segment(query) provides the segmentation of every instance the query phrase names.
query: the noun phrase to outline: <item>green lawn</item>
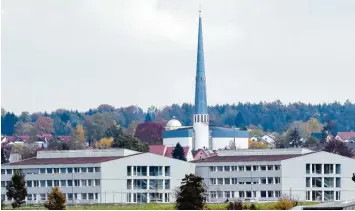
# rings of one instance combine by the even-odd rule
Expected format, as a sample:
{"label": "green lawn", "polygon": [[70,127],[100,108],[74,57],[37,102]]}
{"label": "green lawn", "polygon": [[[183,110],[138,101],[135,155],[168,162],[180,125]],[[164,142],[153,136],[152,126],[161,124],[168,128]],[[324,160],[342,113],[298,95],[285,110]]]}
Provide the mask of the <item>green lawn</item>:
{"label": "green lawn", "polygon": [[[146,204],[124,205],[108,205],[101,204],[99,205],[94,205],[74,206],[70,206],[66,208],[69,210],[175,210],[175,204]],[[226,210],[228,204],[207,204],[207,209],[210,210]],[[269,203],[259,203],[255,204],[259,210],[269,210],[273,209],[273,204],[274,206],[275,202],[271,202]],[[22,210],[45,210],[44,206],[27,206],[19,208]],[[299,205],[311,205],[316,204],[315,202],[300,202]],[[7,207],[1,209],[12,209],[11,206],[5,206]],[[249,208],[250,204],[249,203],[245,203]]]}

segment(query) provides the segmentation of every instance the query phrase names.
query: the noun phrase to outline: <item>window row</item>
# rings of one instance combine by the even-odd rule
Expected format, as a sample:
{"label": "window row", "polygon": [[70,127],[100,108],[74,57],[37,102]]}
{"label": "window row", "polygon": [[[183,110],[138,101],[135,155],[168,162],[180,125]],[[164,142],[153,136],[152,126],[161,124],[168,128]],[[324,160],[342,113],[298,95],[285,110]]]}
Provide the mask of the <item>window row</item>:
{"label": "window row", "polygon": [[280,170],[281,166],[279,165],[243,165],[239,166],[210,166],[210,171],[215,171],[213,172],[220,171],[276,171]]}
{"label": "window row", "polygon": [[[210,191],[210,198],[257,198],[257,191]],[[281,196],[281,191],[260,191],[260,198],[277,198]]]}
{"label": "window row", "polygon": [[[73,200],[95,200],[99,199],[98,194],[99,193],[68,193],[64,195],[68,201]],[[27,201],[46,201],[48,196],[47,194],[28,194],[26,198]],[[11,198],[5,197],[5,193],[1,195],[1,200],[4,201],[11,201]],[[73,197],[74,195],[74,199]]]}
{"label": "window row", "polygon": [[213,185],[221,185],[240,184],[242,185],[247,184],[280,184],[281,182],[281,178],[279,177],[259,177],[261,178],[255,177],[241,177],[239,178],[210,178],[210,184]]}
{"label": "window row", "polygon": [[[170,166],[164,166],[166,167],[160,166],[127,166],[127,176],[166,176],[170,176]],[[148,174],[149,172],[149,175]]]}
{"label": "window row", "polygon": [[341,174],[341,164],[306,164],[306,174]]}
{"label": "window row", "polygon": [[306,200],[309,201],[337,201],[341,200],[341,196],[340,191],[306,191]]}
{"label": "window row", "polygon": [[170,179],[148,179],[150,180],[144,179],[128,179],[127,182],[127,188],[128,190],[135,189],[142,189],[157,190],[161,190],[166,189],[166,190],[170,189]]}
{"label": "window row", "polygon": [[306,187],[316,187],[320,188],[322,187],[327,188],[331,188],[335,187],[337,188],[341,188],[341,178],[339,177],[306,177]]}
{"label": "window row", "polygon": [[[127,203],[148,203],[148,193],[127,193]],[[156,193],[152,192],[154,193],[149,193],[149,202],[170,202],[170,193]]]}
{"label": "window row", "polygon": [[[100,172],[100,167],[80,167],[75,168],[39,168],[23,169],[23,172],[26,174],[64,174],[69,173],[67,174],[74,173],[89,173]],[[1,174],[5,174],[12,175],[14,171],[12,170],[14,169],[1,169]]]}
{"label": "window row", "polygon": [[[30,180],[26,181],[27,185],[27,187],[62,187],[81,186],[100,186],[100,180],[98,179],[87,179],[83,180]],[[6,187],[7,185],[10,181],[1,181],[1,187]]]}

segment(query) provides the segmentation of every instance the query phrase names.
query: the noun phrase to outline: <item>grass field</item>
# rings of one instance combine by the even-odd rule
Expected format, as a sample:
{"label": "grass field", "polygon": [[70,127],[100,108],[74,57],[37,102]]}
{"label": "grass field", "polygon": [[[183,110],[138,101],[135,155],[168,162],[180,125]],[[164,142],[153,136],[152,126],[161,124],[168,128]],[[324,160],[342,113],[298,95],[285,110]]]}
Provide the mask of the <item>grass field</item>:
{"label": "grass field", "polygon": [[[96,204],[98,205],[93,205],[73,206],[69,206],[68,205],[67,210],[175,210],[175,204],[147,204],[125,205],[112,205],[106,204],[108,205],[100,204],[101,205]],[[259,210],[272,210],[275,203],[276,202],[271,202],[269,203],[259,203],[255,204]],[[211,210],[226,210],[228,204],[208,204],[206,209]],[[22,210],[45,210],[44,206],[26,206],[19,208]],[[312,205],[317,203],[311,202],[300,202],[299,205]],[[2,210],[7,209],[12,209],[11,206],[5,206],[7,207],[2,207]],[[249,208],[250,204],[246,203],[245,203]]]}

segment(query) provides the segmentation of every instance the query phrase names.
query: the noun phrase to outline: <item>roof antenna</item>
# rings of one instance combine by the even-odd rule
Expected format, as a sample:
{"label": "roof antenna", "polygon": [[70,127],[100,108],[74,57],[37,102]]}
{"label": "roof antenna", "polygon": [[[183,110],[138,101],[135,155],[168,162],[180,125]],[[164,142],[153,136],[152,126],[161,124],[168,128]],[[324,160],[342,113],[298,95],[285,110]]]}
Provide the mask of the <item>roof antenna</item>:
{"label": "roof antenna", "polygon": [[202,8],[201,10],[201,4],[199,4],[199,15],[201,18],[201,12]]}

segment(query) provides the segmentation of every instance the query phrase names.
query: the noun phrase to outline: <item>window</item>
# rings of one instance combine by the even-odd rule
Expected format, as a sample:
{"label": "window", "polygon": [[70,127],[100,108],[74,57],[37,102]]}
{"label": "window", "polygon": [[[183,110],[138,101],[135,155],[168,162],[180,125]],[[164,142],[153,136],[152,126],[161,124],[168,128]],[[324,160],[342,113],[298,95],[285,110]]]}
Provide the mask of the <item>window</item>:
{"label": "window", "polygon": [[170,176],[170,166],[165,166],[165,176]]}
{"label": "window", "polygon": [[324,174],[333,174],[334,173],[333,164],[324,164]]}
{"label": "window", "polygon": [[166,190],[169,190],[170,188],[170,179],[165,179],[165,181],[164,186]]}
{"label": "window", "polygon": [[310,164],[306,164],[306,174],[310,174]]}
{"label": "window", "polygon": [[223,198],[223,192],[221,191],[217,191],[217,198]]}
{"label": "window", "polygon": [[273,184],[273,177],[268,177],[268,184]]}
{"label": "window", "polygon": [[73,200],[73,194],[72,193],[69,193],[67,194],[68,200]]}
{"label": "window", "polygon": [[258,171],[259,170],[259,166],[253,166],[253,171]]}
{"label": "window", "polygon": [[273,198],[274,196],[274,192],[272,191],[268,191],[268,196],[269,198]]}
{"label": "window", "polygon": [[265,177],[261,177],[260,180],[261,184],[267,184],[267,179]]}
{"label": "window", "polygon": [[127,166],[127,176],[132,176],[132,166]]}
{"label": "window", "polygon": [[12,169],[7,169],[6,172],[6,174],[11,175],[12,175]]}
{"label": "window", "polygon": [[39,187],[39,182],[40,181],[37,180],[33,181],[33,187]]}
{"label": "window", "polygon": [[74,172],[76,173],[80,173],[80,168],[74,168]]}
{"label": "window", "polygon": [[6,187],[6,185],[5,181],[1,181],[1,187]]}
{"label": "window", "polygon": [[230,178],[225,178],[224,181],[225,179],[224,184],[229,185],[230,183]]}
{"label": "window", "polygon": [[82,193],[81,196],[82,201],[83,200],[87,200],[87,194],[86,193]]}
{"label": "window", "polygon": [[281,192],[279,191],[275,191],[275,197],[279,198],[281,196]]}
{"label": "window", "polygon": [[73,198],[75,200],[79,199],[78,198],[78,193],[74,193]]}
{"label": "window", "polygon": [[339,188],[341,187],[341,178],[337,177],[336,180],[336,187]]}
{"label": "window", "polygon": [[234,198],[235,196],[235,192],[233,191],[231,191],[231,197]]}
{"label": "window", "polygon": [[67,172],[70,173],[74,172],[73,171],[73,168],[67,168]]}
{"label": "window", "polygon": [[246,171],[251,171],[251,166],[246,166]]}
{"label": "window", "polygon": [[306,199],[307,201],[311,200],[310,195],[310,191],[306,191]]}
{"label": "window", "polygon": [[218,185],[223,185],[223,178],[219,178],[217,179]]}
{"label": "window", "polygon": [[64,174],[68,171],[65,171],[68,169],[64,168],[61,168],[60,170],[62,174]]}
{"label": "window", "polygon": [[61,180],[60,183],[61,188],[62,187],[66,187],[66,180]]}
{"label": "window", "polygon": [[275,177],[275,184],[280,184],[280,177]]}
{"label": "window", "polygon": [[268,165],[267,167],[268,171],[272,171],[274,166],[272,165]]}
{"label": "window", "polygon": [[127,181],[127,188],[128,190],[132,189],[132,181],[133,180],[129,179]]}
{"label": "window", "polygon": [[282,166],[278,165],[273,166],[275,167],[275,171],[280,170],[282,168],[280,167]]}
{"label": "window", "polygon": [[5,174],[5,169],[1,169],[1,174]]}
{"label": "window", "polygon": [[59,174],[59,168],[55,168],[54,167],[53,172],[57,174],[58,172]]}
{"label": "window", "polygon": [[232,178],[232,184],[237,184],[237,178]]}
{"label": "window", "polygon": [[334,191],[324,191],[324,201],[334,201]]}
{"label": "window", "polygon": [[92,167],[88,167],[88,172],[90,173],[94,172],[94,168]]}
{"label": "window", "polygon": [[312,187],[322,187],[322,178],[320,177],[313,177],[312,180]]}
{"label": "window", "polygon": [[73,186],[73,180],[67,180],[68,187],[69,185],[70,187]]}
{"label": "window", "polygon": [[51,180],[47,180],[47,187],[52,187],[53,185],[53,181]]}
{"label": "window", "polygon": [[89,193],[88,196],[89,196],[89,200],[93,200],[94,198],[94,194],[93,193]]}
{"label": "window", "polygon": [[98,193],[95,193],[95,199],[98,199]]}
{"label": "window", "polygon": [[134,180],[133,181],[134,189],[147,189],[147,179],[136,179]]}
{"label": "window", "polygon": [[266,171],[266,167],[267,166],[264,165],[260,166],[261,171]]}
{"label": "window", "polygon": [[260,191],[260,194],[261,198],[266,198],[266,191]]}
{"label": "window", "polygon": [[239,197],[241,198],[245,198],[245,192],[243,191],[239,191]]}
{"label": "window", "polygon": [[311,182],[311,178],[310,177],[306,177],[306,187],[311,187],[310,182]]}
{"label": "window", "polygon": [[217,166],[217,171],[223,171],[223,166]]}
{"label": "window", "polygon": [[324,177],[324,187],[326,188],[330,187],[328,188],[333,187],[334,187],[334,178],[332,177]]}
{"label": "window", "polygon": [[162,176],[163,174],[162,170],[162,166],[149,166],[149,176]]}
{"label": "window", "polygon": [[322,191],[312,191],[312,201],[322,201]]}
{"label": "window", "polygon": [[52,174],[53,173],[52,168],[47,168],[47,174]]}
{"label": "window", "polygon": [[160,190],[163,189],[163,180],[161,179],[150,179],[149,182],[149,189],[153,190],[158,189]]}
{"label": "window", "polygon": [[312,164],[312,174],[322,174],[322,164]]}
{"label": "window", "polygon": [[54,185],[55,187],[59,187],[59,180],[54,180]]}
{"label": "window", "polygon": [[95,167],[95,172],[100,172],[100,167]]}
{"label": "window", "polygon": [[90,179],[88,181],[88,186],[93,186],[93,181],[94,180]]}
{"label": "window", "polygon": [[224,166],[224,171],[230,171],[230,166]]}
{"label": "window", "polygon": [[341,174],[341,165],[340,164],[336,164],[336,174]]}
{"label": "window", "polygon": [[100,186],[100,180],[99,179],[95,179],[95,186]]}
{"label": "window", "polygon": [[87,168],[86,167],[82,167],[81,169],[81,173],[86,173],[87,172]]}
{"label": "window", "polygon": [[217,198],[216,191],[211,191],[210,194],[211,198]]}
{"label": "window", "polygon": [[32,201],[32,194],[28,194],[27,196],[27,200],[30,201]]}
{"label": "window", "polygon": [[134,166],[133,174],[139,176],[147,176],[147,166]]}
{"label": "window", "polygon": [[216,178],[210,178],[210,182],[212,185],[216,185]]}
{"label": "window", "polygon": [[45,199],[46,201],[47,196],[46,198],[46,194],[40,194],[40,200],[44,201]]}
{"label": "window", "polygon": [[246,196],[247,198],[251,198],[252,196],[252,192],[250,191],[246,191]]}
{"label": "window", "polygon": [[239,166],[239,171],[244,171],[244,166]]}
{"label": "window", "polygon": [[32,181],[30,180],[28,181],[27,182],[27,187],[32,187]]}
{"label": "window", "polygon": [[40,180],[40,187],[46,187],[46,181],[44,180]]}
{"label": "window", "polygon": [[210,171],[217,171],[217,168],[214,166],[210,166]]}
{"label": "window", "polygon": [[80,180],[74,180],[74,186],[80,186]]}
{"label": "window", "polygon": [[46,174],[46,169],[45,168],[41,168],[40,170],[40,174]]}
{"label": "window", "polygon": [[224,192],[225,198],[231,198],[230,193],[230,191],[226,191]]}
{"label": "window", "polygon": [[340,191],[337,191],[335,192],[336,194],[335,200],[337,201],[341,200],[341,198]]}

